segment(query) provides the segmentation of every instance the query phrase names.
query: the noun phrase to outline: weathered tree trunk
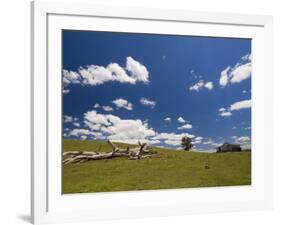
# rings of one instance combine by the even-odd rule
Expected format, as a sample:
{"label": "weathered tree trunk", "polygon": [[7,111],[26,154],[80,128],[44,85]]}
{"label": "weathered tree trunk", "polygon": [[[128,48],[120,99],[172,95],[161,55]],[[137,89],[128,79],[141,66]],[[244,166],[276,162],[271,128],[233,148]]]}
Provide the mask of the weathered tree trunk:
{"label": "weathered tree trunk", "polygon": [[158,155],[158,153],[150,150],[146,143],[143,144],[139,142],[139,147],[131,148],[131,150],[128,146],[126,149],[120,149],[113,143],[109,140],[108,139],[108,144],[112,146],[112,151],[110,152],[100,152],[78,151],[74,151],[64,152],[63,155],[63,164],[78,163],[87,162],[85,161],[94,160],[99,160],[108,159],[116,157],[126,157],[129,159],[134,160],[144,158],[153,157]]}

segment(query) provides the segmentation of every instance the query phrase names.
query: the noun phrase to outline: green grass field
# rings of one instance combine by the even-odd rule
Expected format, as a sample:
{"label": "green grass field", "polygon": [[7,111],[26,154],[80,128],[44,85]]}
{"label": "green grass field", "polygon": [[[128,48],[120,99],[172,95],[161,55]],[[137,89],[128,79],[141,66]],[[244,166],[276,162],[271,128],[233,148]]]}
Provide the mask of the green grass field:
{"label": "green grass field", "polygon": [[[76,164],[68,164],[63,166],[63,194],[120,191],[148,190],[157,189],[180,188],[205,187],[243,185],[251,185],[251,152],[213,153],[204,153],[169,150],[162,148],[152,148],[162,155],[154,158],[148,158],[137,160],[129,160],[126,158],[116,158],[104,160],[99,160]],[[65,140],[63,147],[64,151],[73,151],[77,150],[86,151],[111,151],[111,147],[106,142],[90,141]],[[117,143],[118,147],[126,147],[129,145]]]}

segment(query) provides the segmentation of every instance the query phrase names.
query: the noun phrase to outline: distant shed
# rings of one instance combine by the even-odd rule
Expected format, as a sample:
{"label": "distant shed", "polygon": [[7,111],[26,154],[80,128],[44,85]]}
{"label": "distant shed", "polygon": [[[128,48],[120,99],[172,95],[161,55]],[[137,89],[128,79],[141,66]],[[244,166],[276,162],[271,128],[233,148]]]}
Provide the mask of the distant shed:
{"label": "distant shed", "polygon": [[217,147],[217,153],[226,152],[238,152],[242,151],[242,149],[240,145],[236,144],[233,144],[225,143],[221,145],[222,146]]}

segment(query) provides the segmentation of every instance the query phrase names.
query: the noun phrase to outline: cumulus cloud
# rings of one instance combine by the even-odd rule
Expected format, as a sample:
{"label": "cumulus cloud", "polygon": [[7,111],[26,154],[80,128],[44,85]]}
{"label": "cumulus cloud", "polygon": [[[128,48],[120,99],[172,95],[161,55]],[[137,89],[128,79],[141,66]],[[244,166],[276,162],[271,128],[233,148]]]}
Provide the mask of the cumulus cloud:
{"label": "cumulus cloud", "polygon": [[71,136],[79,136],[83,135],[87,136],[89,135],[98,136],[101,134],[98,132],[93,132],[87,129],[74,129],[70,131],[69,134]]}
{"label": "cumulus cloud", "polygon": [[125,70],[119,64],[115,63],[110,63],[107,68],[111,73],[113,77],[115,74],[115,80],[120,82],[121,83],[126,83],[135,84],[137,81],[137,79],[133,79],[135,78],[129,76]]}
{"label": "cumulus cloud", "polygon": [[228,117],[232,115],[232,113],[228,111],[224,111],[219,114],[219,115],[223,117]]}
{"label": "cumulus cloud", "polygon": [[81,136],[80,137],[81,140],[86,140],[87,138],[87,136],[83,135]]}
{"label": "cumulus cloud", "polygon": [[77,84],[81,82],[81,77],[77,72],[69,71],[64,69],[62,73],[63,73],[63,83],[66,85],[72,83]]}
{"label": "cumulus cloud", "polygon": [[250,137],[246,136],[241,136],[239,137],[235,137],[235,142],[239,143],[243,143],[248,142],[250,141]]}
{"label": "cumulus cloud", "polygon": [[135,84],[138,82],[149,83],[149,73],[146,67],[136,60],[130,56],[126,58],[126,67],[124,68],[119,65],[120,64],[114,63],[109,63],[106,67],[97,65],[89,65],[85,67],[80,67],[77,72],[73,71],[69,71],[65,69],[63,71],[63,82],[65,87],[70,84],[79,84],[95,86],[100,85],[106,82],[113,81],[124,83]]}
{"label": "cumulus cloud", "polygon": [[205,83],[203,80],[199,80],[198,82],[191,86],[189,88],[190,91],[197,91],[197,92],[201,89],[205,87],[206,89],[211,90],[213,89],[213,83],[209,81]]}
{"label": "cumulus cloud", "polygon": [[64,116],[64,123],[69,123],[73,121],[73,118],[71,116],[65,115]]}
{"label": "cumulus cloud", "polygon": [[212,140],[208,140],[206,141],[205,141],[201,144],[205,145],[209,145],[213,143]]}
{"label": "cumulus cloud", "polygon": [[167,117],[163,120],[170,122],[171,120],[171,118],[169,117]]}
{"label": "cumulus cloud", "polygon": [[160,140],[164,142],[165,144],[173,146],[180,146],[181,144],[181,140],[183,136],[187,136],[191,138],[194,138],[195,136],[188,133],[183,133],[179,134],[173,133],[159,133],[150,139],[155,140]]}
{"label": "cumulus cloud", "polygon": [[94,108],[97,108],[95,109],[100,108],[100,106],[97,102],[94,106]]}
{"label": "cumulus cloud", "polygon": [[113,108],[109,106],[102,106],[103,110],[109,112],[109,111],[113,111]]}
{"label": "cumulus cloud", "polygon": [[242,109],[251,108],[251,100],[244,100],[242,101],[236,102],[231,105],[230,107],[230,111],[234,111]]}
{"label": "cumulus cloud", "polygon": [[231,83],[240,83],[240,82],[249,78],[250,78],[251,74],[251,70],[252,66],[251,67],[251,62],[244,64],[242,64],[233,69],[231,73],[232,76],[230,80]]}
{"label": "cumulus cloud", "polygon": [[[168,145],[175,146],[180,146],[182,137],[187,136],[191,138],[195,137],[194,135],[187,133],[159,133],[155,132],[153,128],[149,127],[147,121],[142,121],[138,119],[121,119],[120,117],[110,114],[101,114],[94,110],[84,113],[84,122],[86,126],[90,130],[84,129],[77,129],[70,131],[71,135],[81,136],[83,135],[87,136],[91,135],[95,136],[98,131],[102,137],[115,141],[120,142],[135,144],[139,141],[148,143],[149,144],[157,144],[164,143]],[[202,141],[202,137],[198,137],[194,140],[198,143]]]}
{"label": "cumulus cloud", "polygon": [[189,90],[192,91],[197,91],[197,92],[202,88],[204,87],[204,82],[205,81],[201,80],[199,82],[194,84],[194,85],[189,87]]}
{"label": "cumulus cloud", "polygon": [[[195,138],[193,143],[201,143],[203,138],[201,137],[195,137],[194,135],[187,133],[157,133],[153,128],[149,126],[148,121],[144,121],[137,119],[123,119],[115,115],[98,113],[96,110],[92,110],[84,113],[84,124],[83,128],[75,128],[71,130],[68,128],[64,129],[64,137],[76,137],[81,140],[98,139],[109,139],[113,141],[126,143],[135,144],[139,141],[153,145],[165,144],[172,146],[180,146],[182,137],[187,136],[191,138]],[[66,116],[65,119],[69,122],[74,122],[74,120],[78,120],[78,118],[70,116]],[[186,129],[190,129],[192,127],[189,123],[182,126]],[[171,121],[171,117],[167,117],[164,121]],[[179,116],[179,120],[181,121],[184,119]]]}
{"label": "cumulus cloud", "polygon": [[194,139],[197,141],[204,140],[202,139],[204,138],[199,136]]}
{"label": "cumulus cloud", "polygon": [[144,140],[148,139],[156,134],[154,130],[148,126],[148,124],[138,119],[134,120],[130,119],[122,119],[117,116],[111,114],[103,115],[105,114],[100,114],[93,110],[88,112],[84,114],[84,124],[94,131],[99,131],[103,133],[108,139],[113,140],[122,140],[125,142],[132,140]]}
{"label": "cumulus cloud", "polygon": [[116,105],[117,108],[124,108],[128,110],[132,110],[133,108],[133,104],[129,102],[125,99],[122,98],[116,99],[111,102]]}
{"label": "cumulus cloud", "polygon": [[64,115],[64,123],[70,123],[78,121],[78,118],[77,117],[67,116],[69,115]]}
{"label": "cumulus cloud", "polygon": [[135,60],[131,57],[127,57],[126,68],[131,74],[132,78],[136,80],[142,82],[147,83],[149,82],[148,77],[149,79],[149,73],[145,66],[143,65],[139,62]]}
{"label": "cumulus cloud", "polygon": [[79,73],[83,81],[84,86],[85,85],[89,85],[94,86],[102,84],[106,82],[114,80],[113,79],[113,77],[111,71],[106,68],[102,66],[92,65],[90,65],[85,68],[81,67],[79,69]]}
{"label": "cumulus cloud", "polygon": [[194,144],[201,144],[203,140],[203,137],[198,136],[197,138],[196,136],[192,142]]}
{"label": "cumulus cloud", "polygon": [[192,127],[192,125],[190,124],[186,124],[184,125],[183,125],[177,128],[179,130],[187,129],[191,129]]}
{"label": "cumulus cloud", "polygon": [[224,87],[225,86],[228,84],[229,74],[230,69],[231,71],[231,67],[228,66],[227,68],[222,71],[220,77],[219,84]]}
{"label": "cumulus cloud", "polygon": [[76,127],[80,127],[80,123],[79,122],[75,122],[72,124]]}
{"label": "cumulus cloud", "polygon": [[67,94],[71,91],[69,89],[63,89],[63,94]]}
{"label": "cumulus cloud", "polygon": [[244,61],[252,61],[252,55],[251,54],[247,54],[243,56],[240,58]]}
{"label": "cumulus cloud", "polygon": [[207,82],[206,84],[205,82],[205,86],[204,84],[205,88],[207,88],[208,90],[212,90],[213,88],[213,83],[211,82]]}
{"label": "cumulus cloud", "polygon": [[187,122],[181,117],[180,116],[177,120],[179,121],[177,122],[183,123]]}
{"label": "cumulus cloud", "polygon": [[241,57],[242,62],[237,63],[234,67],[232,67],[228,66],[227,68],[222,71],[220,77],[219,82],[222,87],[224,87],[228,84],[230,83],[232,84],[239,83],[251,77],[252,65],[251,58],[251,54],[247,54],[247,55]]}
{"label": "cumulus cloud", "polygon": [[116,142],[129,144],[136,145],[139,143],[137,142],[145,143],[149,145],[156,145],[161,143],[162,142],[158,140],[144,139],[112,139],[112,141]]}
{"label": "cumulus cloud", "polygon": [[231,137],[234,139],[234,142],[240,145],[241,145],[242,149],[247,149],[251,148],[251,138],[248,136],[242,136],[238,137],[236,136]]}
{"label": "cumulus cloud", "polygon": [[[212,151],[217,151],[213,148],[219,146],[223,143],[219,143],[212,140],[212,138],[202,138],[201,140],[201,138],[198,140],[197,141],[201,141],[202,142],[198,144],[200,144],[209,146],[211,149],[208,150]],[[196,138],[195,140],[196,142]]]}
{"label": "cumulus cloud", "polygon": [[140,103],[146,106],[152,106],[150,107],[154,108],[156,104],[156,102],[143,97],[143,98],[140,99]]}
{"label": "cumulus cloud", "polygon": [[219,109],[219,115],[223,117],[227,117],[231,116],[233,111],[237,111],[243,109],[251,108],[251,101],[250,99],[248,100],[244,100],[236,102],[230,105],[230,107],[228,109],[222,108]]}

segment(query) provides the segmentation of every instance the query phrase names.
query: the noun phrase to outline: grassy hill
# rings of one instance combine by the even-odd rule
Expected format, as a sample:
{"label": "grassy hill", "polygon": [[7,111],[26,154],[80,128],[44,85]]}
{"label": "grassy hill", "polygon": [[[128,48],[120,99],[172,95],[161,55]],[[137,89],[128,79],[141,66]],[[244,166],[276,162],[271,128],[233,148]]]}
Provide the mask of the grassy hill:
{"label": "grassy hill", "polygon": [[[215,153],[211,154],[205,153],[180,151],[170,150],[162,148],[152,148],[161,154],[159,157],[136,160],[129,160],[125,158],[116,158],[105,160],[101,160],[91,161],[79,164],[69,164],[63,166],[63,194],[78,193],[100,192],[117,191],[142,190],[177,188],[200,187],[227,186],[238,185],[251,185],[251,152]],[[106,142],[90,141],[65,140],[63,144],[64,151],[73,151],[77,150],[88,151],[111,151],[111,147]],[[120,147],[125,147],[130,146],[127,144],[115,143]]]}

